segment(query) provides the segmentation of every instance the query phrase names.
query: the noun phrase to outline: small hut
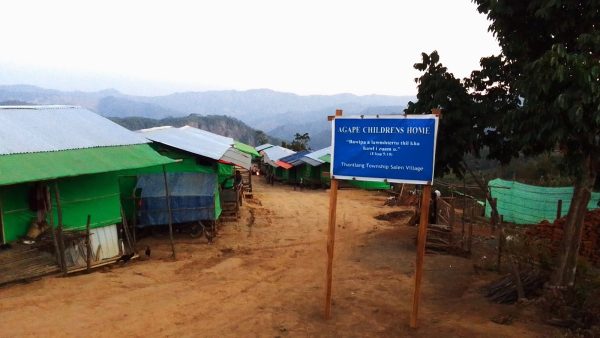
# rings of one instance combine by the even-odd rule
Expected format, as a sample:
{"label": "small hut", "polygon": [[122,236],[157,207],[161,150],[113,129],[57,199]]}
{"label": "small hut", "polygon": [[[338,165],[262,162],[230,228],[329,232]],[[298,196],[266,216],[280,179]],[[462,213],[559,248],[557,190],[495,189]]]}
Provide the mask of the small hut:
{"label": "small hut", "polygon": [[307,185],[328,187],[330,183],[330,147],[326,147],[304,155],[301,159],[306,165],[302,167],[299,174]]}
{"label": "small hut", "polygon": [[[301,169],[300,174],[307,183],[312,185],[319,184],[324,187],[328,187],[330,183],[331,151],[331,147],[327,147],[305,155],[301,159],[306,165]],[[367,181],[354,180],[350,181],[341,181],[342,186],[350,186],[367,190],[385,190],[390,189],[390,184],[383,182],[377,182]]]}
{"label": "small hut", "polygon": [[121,171],[168,164],[171,160],[160,155],[148,145],[148,140],[86,109],[68,106],[2,106],[0,110],[0,214],[0,241],[11,249],[0,250],[0,283],[32,277],[59,270],[66,273],[93,266],[114,262],[124,254],[132,252],[131,240],[125,236],[130,230],[122,226],[122,218],[118,178]]}
{"label": "small hut", "polygon": [[[214,230],[214,222],[224,216],[237,218],[239,210],[241,193],[234,186],[235,168],[249,169],[251,164],[251,156],[234,148],[232,139],[191,127],[176,128],[167,126],[147,129],[139,131],[143,136],[154,142],[153,146],[158,152],[179,162],[166,167],[169,183],[174,184],[173,188],[177,195],[172,195],[170,201],[173,208],[174,222],[182,224],[191,222],[211,222]],[[157,204],[146,204],[146,208],[139,211],[154,214],[160,210],[162,217],[155,216],[151,218],[140,215],[140,221],[146,220],[146,223],[139,223],[139,227],[157,225],[166,220],[167,211],[161,207],[157,199]],[[139,174],[136,186],[141,194],[140,199],[148,191],[154,192],[144,198],[152,198],[154,193],[162,189],[159,185],[159,180],[146,178],[142,180]],[[188,182],[196,182],[193,188],[183,186]],[[215,212],[207,219],[207,209]],[[190,209],[194,210],[189,212],[183,212]]]}
{"label": "small hut", "polygon": [[280,161],[281,158],[294,154],[295,152],[289,149],[278,146],[271,146],[259,152],[263,155],[263,168],[268,178],[271,182],[276,181],[281,181],[285,182],[289,179],[289,174],[288,169],[292,168],[292,166],[284,162]]}
{"label": "small hut", "polygon": [[286,163],[287,178],[286,182],[290,184],[297,185],[304,185],[304,179],[302,175],[301,176],[302,171],[307,164],[302,160],[302,156],[303,157],[311,152],[304,150],[288,156],[281,158],[278,162]]}

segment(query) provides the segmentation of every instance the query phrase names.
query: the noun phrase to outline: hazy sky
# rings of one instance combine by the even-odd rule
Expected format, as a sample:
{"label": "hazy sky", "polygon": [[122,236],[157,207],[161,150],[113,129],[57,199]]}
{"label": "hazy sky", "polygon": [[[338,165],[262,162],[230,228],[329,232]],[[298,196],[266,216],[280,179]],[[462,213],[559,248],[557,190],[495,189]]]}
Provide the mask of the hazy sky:
{"label": "hazy sky", "polygon": [[443,0],[383,1],[375,0],[229,1],[225,0],[199,1],[91,1],[34,1],[4,1],[0,4],[1,20],[0,84],[29,83],[59,89],[97,90],[111,87],[133,94],[154,94],[185,90],[267,88],[304,94],[330,94],[337,93],[411,95],[417,93],[413,78],[419,75],[411,66],[419,60],[421,51],[439,50],[442,62],[459,77],[465,76],[477,67],[480,58],[499,52],[498,43],[487,30],[488,23],[470,0]]}

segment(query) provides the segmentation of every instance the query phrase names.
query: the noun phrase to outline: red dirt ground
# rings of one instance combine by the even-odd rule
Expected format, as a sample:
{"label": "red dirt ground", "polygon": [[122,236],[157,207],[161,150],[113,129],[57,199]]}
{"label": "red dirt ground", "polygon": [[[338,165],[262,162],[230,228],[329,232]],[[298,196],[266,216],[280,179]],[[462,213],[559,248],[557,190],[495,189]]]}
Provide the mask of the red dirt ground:
{"label": "red dirt ground", "polygon": [[[380,193],[355,190],[341,190],[339,196],[337,239],[335,249],[332,320],[325,321],[323,317],[325,259],[328,193],[320,190],[295,191],[287,186],[270,186],[256,182],[254,200],[245,202],[242,218],[238,223],[225,223],[213,245],[207,245],[205,239],[192,239],[183,235],[177,237],[178,259],[174,261],[169,260],[170,248],[167,238],[144,238],[138,247],[152,246],[152,258],[111,267],[94,273],[67,277],[47,277],[29,284],[11,285],[0,289],[0,337],[35,336],[84,336],[113,337],[117,336],[238,337],[482,337],[547,337],[559,334],[554,328],[541,324],[532,306],[498,305],[487,302],[478,290],[485,282],[498,277],[494,274],[476,275],[471,259],[442,255],[426,255],[420,328],[414,331],[408,327],[415,256],[414,237],[417,229],[404,225],[407,219],[392,222],[375,220],[374,216],[406,207],[384,207],[386,196]],[[511,325],[499,325],[489,320],[493,317],[510,313],[515,319]]]}

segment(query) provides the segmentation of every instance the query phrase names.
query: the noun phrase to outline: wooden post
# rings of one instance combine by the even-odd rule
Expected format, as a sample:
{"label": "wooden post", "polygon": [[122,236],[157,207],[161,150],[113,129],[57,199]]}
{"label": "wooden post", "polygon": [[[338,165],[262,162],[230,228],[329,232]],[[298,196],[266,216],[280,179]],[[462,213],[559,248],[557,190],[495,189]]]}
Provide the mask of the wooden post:
{"label": "wooden post", "polygon": [[60,200],[60,194],[58,184],[59,183],[55,182],[55,196],[57,208],[58,224],[57,230],[58,236],[58,244],[59,252],[61,259],[61,268],[62,272],[66,275],[68,271],[67,267],[65,251],[65,247],[63,231],[63,225],[62,210]]}
{"label": "wooden post", "polygon": [[337,202],[338,180],[332,177],[330,191],[329,214],[328,235],[327,242],[327,251],[328,257],[327,266],[326,289],[325,316],[326,320],[330,318],[331,311],[332,279],[332,273],[333,255],[335,239],[336,208]]}
{"label": "wooden post", "polygon": [[[332,177],[330,186],[329,215],[328,226],[327,249],[328,258],[327,261],[326,286],[326,292],[324,312],[325,319],[329,319],[331,316],[331,307],[332,285],[332,269],[335,239],[336,212],[337,204],[338,184],[338,180]],[[336,110],[335,116],[342,116],[342,110]],[[336,117],[328,117],[329,122]]]}
{"label": "wooden post", "polygon": [[463,179],[463,208],[461,220],[462,227],[461,236],[461,249],[464,250],[465,234],[465,214],[467,209],[466,190],[466,182],[464,176]]}
{"label": "wooden post", "polygon": [[86,272],[90,273],[91,267],[91,258],[92,254],[91,241],[90,233],[91,215],[87,215],[86,230]]}
{"label": "wooden post", "polygon": [[469,229],[468,240],[467,245],[468,243],[468,249],[467,249],[469,254],[471,254],[472,246],[473,229],[473,225],[474,223],[475,222],[471,221],[467,224],[469,224]]}
{"label": "wooden post", "polygon": [[134,188],[133,201],[133,206],[132,225],[132,234],[134,247],[136,246],[137,242],[137,236],[136,232],[137,224],[137,203],[135,195],[135,190]]}
{"label": "wooden post", "polygon": [[402,200],[403,191],[405,186],[404,182],[401,187],[400,193],[398,199],[398,204],[396,205],[400,205],[400,201]]}
{"label": "wooden post", "polygon": [[252,191],[252,164],[249,171],[248,170],[249,182],[249,192],[253,192]]}
{"label": "wooden post", "polygon": [[557,205],[557,212],[556,219],[557,219],[561,218],[562,214],[562,200],[558,200]]}
{"label": "wooden post", "polygon": [[415,281],[412,306],[412,311],[410,319],[410,328],[418,328],[418,317],[420,298],[420,293],[423,270],[423,265],[426,246],[426,242],[428,223],[429,208],[431,197],[431,185],[428,184],[424,186],[420,214],[420,219],[418,231],[417,242],[416,268],[414,281]]}
{"label": "wooden post", "polygon": [[502,225],[503,221],[503,217],[501,214],[499,218],[498,237],[498,244],[497,265],[497,269],[499,273],[501,270],[501,266],[502,254],[504,243],[504,230]]}
{"label": "wooden post", "polygon": [[173,235],[172,212],[170,198],[169,188],[167,174],[165,165],[163,165],[163,172],[165,191],[166,201],[168,213],[169,227],[169,233],[172,250],[172,258],[176,260],[176,254],[173,236]]}

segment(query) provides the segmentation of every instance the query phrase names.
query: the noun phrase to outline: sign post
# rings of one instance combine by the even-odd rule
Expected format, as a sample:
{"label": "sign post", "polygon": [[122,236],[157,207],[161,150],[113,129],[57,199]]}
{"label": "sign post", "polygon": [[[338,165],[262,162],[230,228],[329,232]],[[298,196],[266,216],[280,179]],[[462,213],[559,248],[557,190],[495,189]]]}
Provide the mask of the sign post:
{"label": "sign post", "polygon": [[329,228],[327,247],[328,256],[325,313],[325,318],[329,319],[331,312],[331,292],[333,251],[335,236],[335,225],[338,179],[416,184],[424,186],[422,198],[418,236],[415,281],[410,326],[416,328],[417,324],[420,296],[420,289],[423,272],[423,265],[428,222],[428,215],[434,171],[436,142],[439,118],[439,110],[434,109],[432,115],[408,115],[342,116],[341,110],[336,111],[336,116],[328,117],[332,124],[331,184],[330,195]]}
{"label": "sign post", "polygon": [[418,315],[420,300],[420,293],[423,270],[424,257],[425,253],[427,232],[430,201],[431,199],[431,185],[424,185],[420,214],[420,217],[417,240],[417,250],[414,283],[412,310],[410,318],[410,328],[418,328]]}
{"label": "sign post", "polygon": [[[327,252],[328,256],[327,265],[326,286],[325,312],[325,318],[329,320],[331,312],[331,298],[332,282],[333,254],[335,238],[335,227],[337,203],[338,181],[335,177],[332,177],[330,187],[329,217],[328,226]],[[336,116],[342,116],[342,110],[336,110]],[[331,117],[332,119],[336,117]]]}

